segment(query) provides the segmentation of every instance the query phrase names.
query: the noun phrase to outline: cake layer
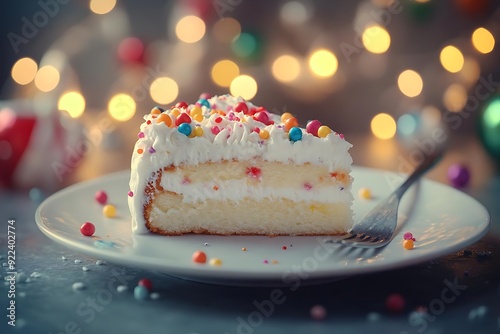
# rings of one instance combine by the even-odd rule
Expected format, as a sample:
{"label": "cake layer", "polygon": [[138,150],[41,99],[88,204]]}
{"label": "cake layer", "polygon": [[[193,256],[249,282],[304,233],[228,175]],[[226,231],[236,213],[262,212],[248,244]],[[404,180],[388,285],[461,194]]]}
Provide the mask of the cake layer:
{"label": "cake layer", "polygon": [[200,203],[185,203],[181,195],[165,191],[159,191],[154,198],[146,207],[144,213],[148,228],[153,232],[168,235],[178,235],[188,233],[232,235],[267,235],[271,236],[286,235],[342,235],[352,226],[352,214],[349,203],[324,203],[312,201],[304,201],[298,202],[286,199],[271,199],[263,201],[248,198],[241,201],[236,205],[231,201],[222,201],[210,199]]}

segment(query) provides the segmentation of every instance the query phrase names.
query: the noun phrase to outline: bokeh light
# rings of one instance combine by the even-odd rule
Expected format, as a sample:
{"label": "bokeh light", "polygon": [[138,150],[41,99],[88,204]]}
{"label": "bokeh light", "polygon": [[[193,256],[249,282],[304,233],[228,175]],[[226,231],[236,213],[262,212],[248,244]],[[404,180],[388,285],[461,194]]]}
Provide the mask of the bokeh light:
{"label": "bokeh light", "polygon": [[482,27],[480,27],[473,32],[472,37],[472,43],[476,50],[484,54],[490,53],[493,49],[495,45],[495,39],[491,32],[486,29]]}
{"label": "bokeh light", "polygon": [[483,120],[486,126],[495,129],[493,128],[498,128],[500,125],[500,99],[497,98],[490,102],[484,112]]}
{"label": "bokeh light", "polygon": [[433,127],[438,126],[441,122],[442,115],[441,114],[440,110],[434,106],[430,105],[429,105],[427,106],[426,106],[422,109],[421,114],[422,119],[428,126],[432,126]]}
{"label": "bokeh light", "polygon": [[404,114],[399,117],[397,121],[397,130],[401,135],[405,136],[409,136],[415,133],[417,130],[419,126],[419,118],[416,114],[412,113],[407,113],[409,114]]}
{"label": "bokeh light", "polygon": [[378,25],[373,25],[368,27],[363,31],[362,38],[362,42],[365,48],[370,52],[376,54],[381,54],[385,52],[389,49],[391,42],[391,38],[387,30],[382,27]]}
{"label": "bokeh light", "polygon": [[393,138],[396,132],[396,123],[394,119],[391,115],[384,113],[379,113],[372,119],[371,124],[371,130],[375,137],[382,139],[389,139]]}
{"label": "bokeh light", "polygon": [[472,83],[470,84],[475,83],[478,78],[479,80],[480,74],[480,70],[481,72],[480,66],[477,60],[473,58],[469,57],[467,57],[464,61],[464,65],[459,73],[462,78],[467,82]]}
{"label": "bokeh light", "polygon": [[219,42],[226,43],[230,43],[236,40],[240,36],[241,32],[241,25],[237,20],[233,18],[227,17],[228,18],[223,18],[219,20],[214,24],[213,28],[213,32],[214,36]]}
{"label": "bokeh light", "polygon": [[47,65],[40,68],[37,73],[35,77],[35,84],[38,89],[44,92],[49,92],[56,88],[58,84],[60,79],[60,75],[58,70],[54,66]]}
{"label": "bokeh light", "polygon": [[159,77],[154,80],[151,84],[150,89],[150,95],[153,100],[157,103],[162,104],[167,104],[173,102],[177,98],[179,91],[178,85],[175,80],[168,77]]}
{"label": "bokeh light", "polygon": [[108,104],[108,111],[111,117],[119,121],[126,121],[132,118],[136,111],[136,104],[133,98],[129,95],[122,93],[120,93],[113,96],[110,100]]}
{"label": "bokeh light", "polygon": [[307,22],[310,18],[312,13],[306,6],[303,2],[297,1],[289,1],[282,6],[280,12],[281,19],[286,23],[292,25],[301,25]]}
{"label": "bokeh light", "polygon": [[462,110],[466,104],[467,100],[467,90],[460,84],[456,83],[449,86],[446,90],[443,96],[443,103],[445,107],[449,110],[453,112],[458,112]]}
{"label": "bokeh light", "polygon": [[225,59],[217,62],[212,68],[211,72],[211,76],[214,83],[221,87],[229,87],[232,81],[240,74],[240,70],[237,64],[230,60]]}
{"label": "bokeh light", "polygon": [[414,97],[418,96],[422,92],[423,86],[423,82],[421,76],[415,71],[409,69],[404,71],[399,75],[398,80],[398,86],[401,92],[405,95],[409,97]]}
{"label": "bokeh light", "polygon": [[333,53],[325,49],[321,49],[316,51],[310,56],[309,61],[309,65],[312,72],[316,75],[322,77],[329,77],[333,76],[336,72],[338,68],[338,62],[337,58]]}
{"label": "bokeh light", "polygon": [[206,28],[204,21],[200,18],[196,16],[190,15],[184,17],[178,21],[175,31],[178,38],[182,41],[186,43],[193,43],[197,42],[202,39],[205,34]]}
{"label": "bokeh light", "polygon": [[279,81],[284,82],[290,82],[294,80],[299,76],[300,72],[300,64],[298,60],[294,57],[289,55],[282,55],[276,59],[273,63],[272,68],[272,73],[275,78]]}
{"label": "bokeh light", "polygon": [[256,94],[258,89],[257,81],[256,83],[255,79],[248,75],[240,75],[233,80],[230,85],[230,93],[234,96],[240,96],[245,99],[248,100],[252,99]]}
{"label": "bokeh light", "polygon": [[250,33],[241,33],[239,37],[232,43],[231,47],[233,51],[236,55],[240,57],[245,58],[249,57],[253,55],[257,52],[258,42],[256,36]]}
{"label": "bokeh light", "polygon": [[38,67],[36,62],[30,58],[26,57],[18,60],[13,66],[11,72],[12,77],[15,82],[21,85],[26,85],[33,81],[37,73]]}
{"label": "bokeh light", "polygon": [[462,69],[464,62],[464,57],[462,53],[459,49],[452,45],[448,45],[441,50],[440,57],[440,61],[443,67],[448,71],[452,73],[456,73]]}
{"label": "bokeh light", "polygon": [[114,8],[116,4],[116,0],[91,0],[89,6],[91,11],[97,14],[105,14],[110,12]]}
{"label": "bokeh light", "polygon": [[58,110],[65,111],[73,118],[77,118],[81,116],[84,112],[86,103],[83,95],[78,92],[72,91],[67,92],[60,96],[57,107],[58,107]]}

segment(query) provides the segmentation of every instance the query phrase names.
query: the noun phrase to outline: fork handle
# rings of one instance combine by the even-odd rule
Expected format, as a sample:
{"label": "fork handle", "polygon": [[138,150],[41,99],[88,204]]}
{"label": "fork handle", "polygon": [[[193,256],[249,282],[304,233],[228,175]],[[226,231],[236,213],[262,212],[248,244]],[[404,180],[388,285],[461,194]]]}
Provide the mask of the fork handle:
{"label": "fork handle", "polygon": [[424,160],[412,173],[406,180],[402,185],[393,192],[393,196],[396,196],[399,200],[411,185],[431,168],[443,155],[443,151],[440,149],[436,149],[436,151],[426,156]]}

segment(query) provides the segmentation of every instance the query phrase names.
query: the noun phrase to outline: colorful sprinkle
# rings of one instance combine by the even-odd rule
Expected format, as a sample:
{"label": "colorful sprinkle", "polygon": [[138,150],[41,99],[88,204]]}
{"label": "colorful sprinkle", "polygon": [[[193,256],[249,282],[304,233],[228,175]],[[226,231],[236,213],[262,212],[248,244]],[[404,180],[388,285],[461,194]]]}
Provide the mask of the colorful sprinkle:
{"label": "colorful sprinkle", "polygon": [[253,119],[267,125],[269,121],[269,116],[267,112],[265,111],[260,111],[256,113],[255,113],[253,117]]}
{"label": "colorful sprinkle", "polygon": [[165,110],[158,106],[156,106],[151,110],[150,114],[154,115],[158,115],[164,112]]}
{"label": "colorful sprinkle", "polygon": [[193,116],[193,119],[198,122],[202,122],[204,118],[205,117],[201,114],[197,114]]}
{"label": "colorful sprinkle", "polygon": [[222,263],[221,259],[217,258],[212,258],[211,260],[210,258],[209,264],[213,266],[221,266],[222,264]]}
{"label": "colorful sprinkle", "polygon": [[286,112],[282,114],[281,117],[281,122],[284,123],[290,118],[294,117],[293,115],[287,112]]}
{"label": "colorful sprinkle", "polygon": [[470,177],[470,173],[466,166],[465,166],[461,164],[454,164],[449,167],[447,174],[448,174],[448,178],[450,182],[453,186],[457,188],[461,188],[465,187],[469,183]]}
{"label": "colorful sprinkle", "polygon": [[143,154],[143,150],[144,151],[142,148],[138,148],[140,149],[137,149],[137,153],[139,154]]}
{"label": "colorful sprinkle", "polygon": [[303,185],[306,190],[308,191],[312,189],[313,187],[311,183],[305,182],[307,183],[303,183],[305,184]]}
{"label": "colorful sprinkle", "polygon": [[264,264],[268,264],[270,262],[268,260],[264,260],[263,262]]}
{"label": "colorful sprinkle", "polygon": [[221,118],[223,117],[217,117],[215,120],[216,123],[221,123],[223,119]]}
{"label": "colorful sprinkle", "polygon": [[199,97],[199,99],[205,99],[207,100],[211,98],[211,94],[206,92],[202,93],[201,93]]}
{"label": "colorful sprinkle", "polygon": [[139,279],[138,286],[144,286],[146,288],[150,291],[152,290],[153,286],[152,281],[146,278],[144,278],[140,280]]}
{"label": "colorful sprinkle", "polygon": [[310,314],[313,319],[318,321],[323,320],[326,318],[327,313],[325,308],[321,305],[316,305],[312,307],[310,311]]}
{"label": "colorful sprinkle", "polygon": [[284,244],[281,248],[283,249],[281,250],[287,250],[287,248]]}
{"label": "colorful sprinkle", "polygon": [[202,115],[202,111],[201,107],[197,106],[193,106],[190,111],[189,113],[191,117],[194,117],[196,115]]}
{"label": "colorful sprinkle", "polygon": [[171,127],[173,123],[171,118],[170,115],[166,114],[161,114],[156,120],[157,124],[164,123],[166,126]]}
{"label": "colorful sprinkle", "polygon": [[133,197],[134,195],[135,194],[131,191],[130,191],[127,193],[129,197]]}
{"label": "colorful sprinkle", "polygon": [[289,131],[289,137],[290,141],[294,142],[299,141],[302,139],[302,130],[298,127],[292,127]]}
{"label": "colorful sprinkle", "polygon": [[170,113],[174,116],[177,117],[181,114],[181,111],[179,109],[175,108],[173,109],[172,109]]}
{"label": "colorful sprinkle", "polygon": [[196,137],[200,137],[203,136],[204,132],[203,128],[199,126],[198,126],[194,128],[194,133]]}
{"label": "colorful sprinkle", "polygon": [[95,199],[98,203],[103,205],[107,203],[107,201],[108,197],[106,192],[102,190],[100,190],[96,192],[94,197]]}
{"label": "colorful sprinkle", "polygon": [[135,299],[140,300],[144,300],[148,298],[149,296],[149,292],[146,287],[137,285],[134,289],[134,295]]}
{"label": "colorful sprinkle", "polygon": [[402,246],[403,244],[403,248],[407,250],[410,250],[414,248],[414,243],[412,239],[408,239],[410,240],[404,240]]}
{"label": "colorful sprinkle", "polygon": [[85,223],[81,225],[80,230],[81,234],[85,236],[92,236],[95,232],[95,225],[90,222],[85,222]]}
{"label": "colorful sprinkle", "polygon": [[323,138],[327,137],[332,131],[328,126],[322,125],[324,126],[320,126],[318,130],[318,137]]}
{"label": "colorful sprinkle", "polygon": [[284,123],[284,127],[286,132],[289,132],[293,127],[297,127],[299,126],[298,121],[295,117],[289,117]]}
{"label": "colorful sprinkle", "polygon": [[156,150],[152,147],[151,147],[147,150],[150,151],[148,152],[152,154],[156,152]]}
{"label": "colorful sprinkle", "polygon": [[259,132],[259,137],[262,139],[267,139],[271,136],[270,135],[269,131],[265,130],[266,129],[261,129]]}
{"label": "colorful sprinkle", "polygon": [[108,204],[103,207],[103,212],[104,216],[108,218],[112,218],[116,216],[116,208],[115,206],[111,204]]}
{"label": "colorful sprinkle", "polygon": [[138,134],[138,138],[144,138],[145,136],[144,132],[139,132]]}
{"label": "colorful sprinkle", "polygon": [[243,247],[242,248],[241,250],[243,251],[247,251],[247,248]]}
{"label": "colorful sprinkle", "polygon": [[220,132],[220,128],[218,126],[214,126],[211,128],[211,132],[215,135],[216,135]]}
{"label": "colorful sprinkle", "polygon": [[321,123],[317,120],[312,120],[307,123],[306,128],[307,133],[309,133],[317,137],[318,135],[318,129],[321,127]]}
{"label": "colorful sprinkle", "polygon": [[252,166],[253,167],[247,167],[246,171],[246,175],[257,179],[261,177],[262,175],[262,171],[260,168]]}
{"label": "colorful sprinkle", "polygon": [[367,200],[372,198],[372,194],[370,190],[371,189],[365,188],[360,188],[358,192],[358,196],[362,199],[367,199]]}
{"label": "colorful sprinkle", "polygon": [[201,105],[205,106],[206,108],[211,109],[211,107],[210,102],[206,99],[200,99],[196,102],[199,103]]}
{"label": "colorful sprinkle", "polygon": [[175,107],[180,109],[184,109],[188,107],[188,104],[187,103],[183,101],[180,101],[176,103]]}
{"label": "colorful sprinkle", "polygon": [[244,112],[242,113],[247,114],[249,109],[248,108],[247,104],[244,102],[240,102],[238,103],[237,103],[234,109],[235,112]]}
{"label": "colorful sprinkle", "polygon": [[274,264],[278,264],[278,261],[276,260],[272,260],[271,263]]}
{"label": "colorful sprinkle", "polygon": [[196,263],[206,263],[207,259],[207,257],[205,253],[201,251],[197,251],[193,253],[192,257],[192,261]]}
{"label": "colorful sprinkle", "polygon": [[185,124],[185,123],[189,124],[192,121],[190,116],[186,113],[183,113],[179,115],[175,122],[176,126],[180,126],[181,124]]}
{"label": "colorful sprinkle", "polygon": [[190,124],[186,123],[183,123],[179,125],[177,129],[180,133],[182,133],[187,136],[189,136],[191,134],[192,130]]}
{"label": "colorful sprinkle", "polygon": [[404,240],[411,240],[416,241],[416,240],[413,235],[412,233],[408,232],[404,233],[404,237],[403,235]]}

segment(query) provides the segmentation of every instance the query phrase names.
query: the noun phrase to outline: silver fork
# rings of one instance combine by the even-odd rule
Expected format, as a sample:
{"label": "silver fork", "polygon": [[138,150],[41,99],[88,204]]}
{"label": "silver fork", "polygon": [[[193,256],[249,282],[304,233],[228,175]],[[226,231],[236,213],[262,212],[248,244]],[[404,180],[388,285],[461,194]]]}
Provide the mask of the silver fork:
{"label": "silver fork", "polygon": [[420,164],[401,186],[391,193],[386,199],[382,201],[363,218],[348,232],[347,236],[341,239],[330,239],[326,242],[331,242],[340,243],[346,246],[369,248],[377,248],[387,245],[391,240],[394,234],[397,224],[398,209],[401,198],[408,188],[425,173],[432,168],[442,155],[442,151],[439,150],[427,156],[424,161]]}

